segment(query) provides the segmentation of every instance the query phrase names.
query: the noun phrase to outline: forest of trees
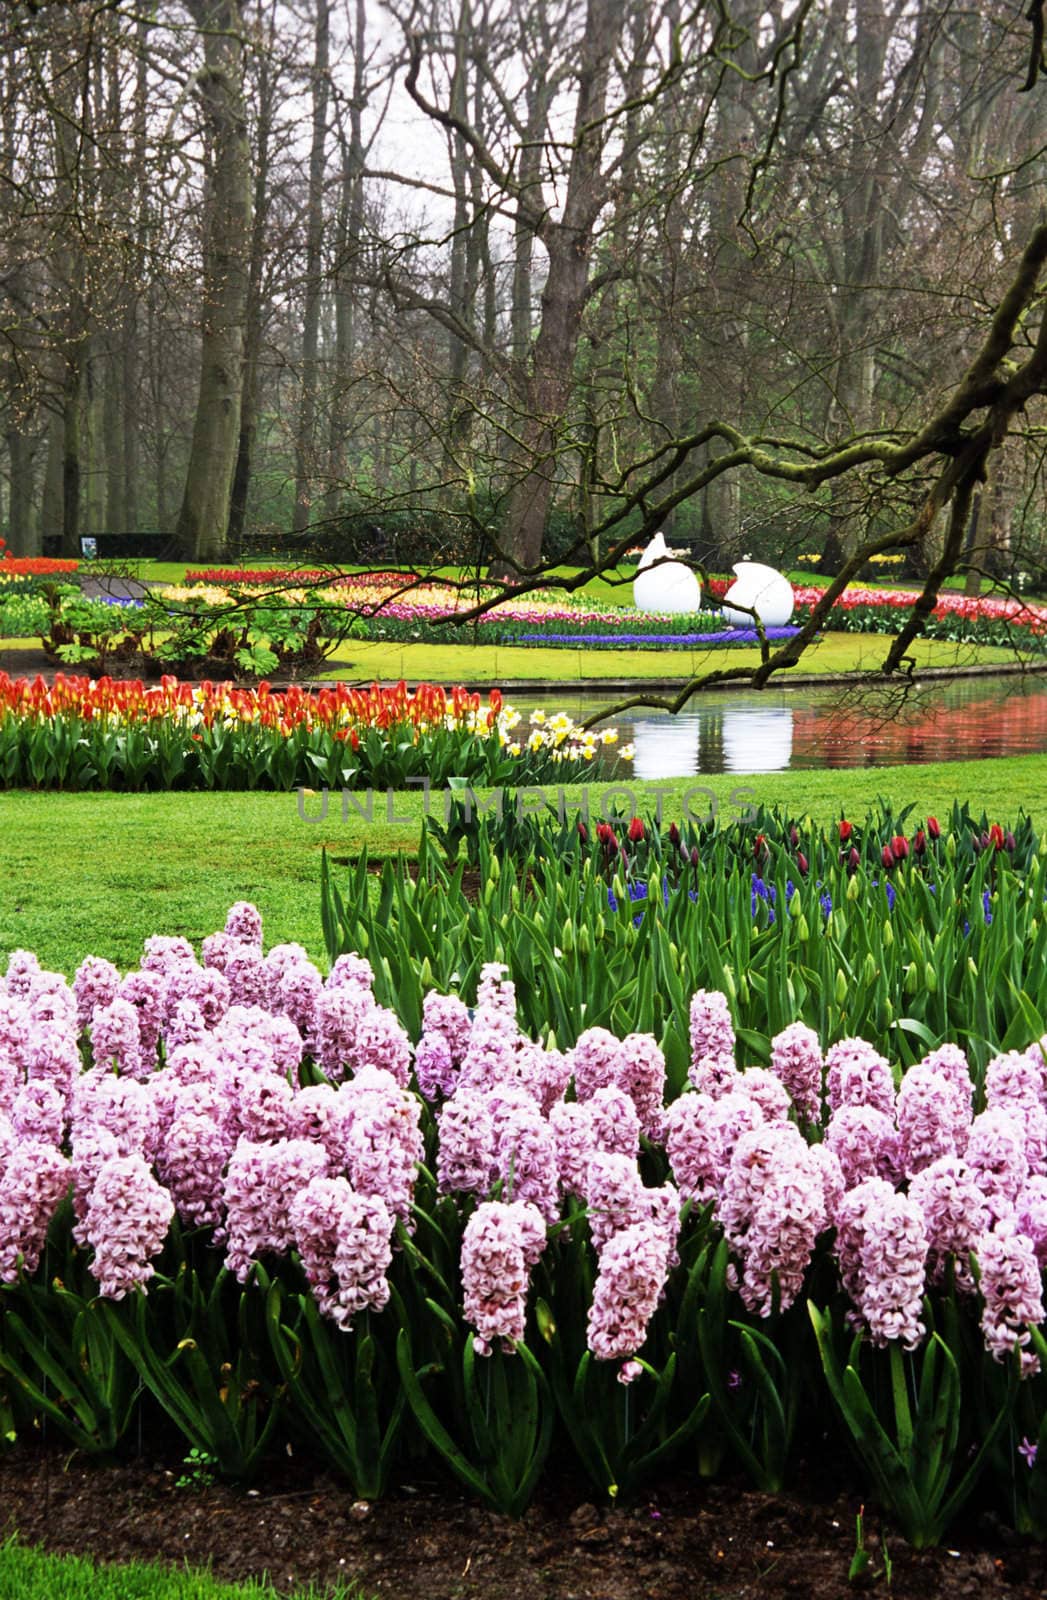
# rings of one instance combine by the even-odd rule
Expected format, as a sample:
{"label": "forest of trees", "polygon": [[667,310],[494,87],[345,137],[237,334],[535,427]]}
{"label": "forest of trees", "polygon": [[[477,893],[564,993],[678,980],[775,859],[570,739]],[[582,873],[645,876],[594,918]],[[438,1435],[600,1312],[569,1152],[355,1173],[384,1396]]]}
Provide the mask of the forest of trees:
{"label": "forest of trees", "polygon": [[518,570],[573,550],[603,552],[657,526],[719,566],[746,553],[779,561],[818,555],[830,572],[859,547],[900,540],[925,567],[945,554],[975,570],[1042,560],[1047,146],[1040,9],[1021,0],[696,0],[13,0],[0,18],[0,528],[15,553],[78,552],[81,534],[159,529],[186,557],[216,559],[255,549],[312,550],[349,559],[418,545]]}

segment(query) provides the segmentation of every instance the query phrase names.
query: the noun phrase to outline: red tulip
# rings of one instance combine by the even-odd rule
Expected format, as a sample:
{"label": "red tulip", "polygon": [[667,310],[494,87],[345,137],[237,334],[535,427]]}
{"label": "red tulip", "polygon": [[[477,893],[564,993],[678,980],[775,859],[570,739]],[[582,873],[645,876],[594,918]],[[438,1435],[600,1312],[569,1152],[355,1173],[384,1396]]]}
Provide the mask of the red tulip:
{"label": "red tulip", "polygon": [[639,817],[634,816],[630,821],[628,827],[628,837],[631,842],[637,843],[643,840],[645,836],[644,824]]}
{"label": "red tulip", "polygon": [[842,819],[839,824],[839,838],[841,843],[845,843],[851,838],[853,831],[853,825],[849,820]]}
{"label": "red tulip", "polygon": [[912,841],[912,847],[915,854],[922,856],[926,850],[926,835],[923,829],[918,829]]}
{"label": "red tulip", "polygon": [[697,845],[691,846],[690,857],[691,867],[697,869],[700,862],[700,857]]}
{"label": "red tulip", "polygon": [[895,858],[890,845],[886,844],[882,847],[881,856],[882,863],[885,869],[889,870],[893,868],[895,864]]}
{"label": "red tulip", "polygon": [[854,873],[860,864],[860,854],[856,847],[852,847],[848,855],[847,862],[849,872]]}
{"label": "red tulip", "polygon": [[798,868],[801,874],[805,876],[809,868],[808,860],[802,851],[798,851],[796,857]]}
{"label": "red tulip", "polygon": [[588,831],[583,820],[580,817],[577,824],[577,830],[580,842],[583,846],[588,843]]}
{"label": "red tulip", "polygon": [[932,840],[937,840],[941,834],[941,827],[935,816],[928,816],[927,821],[927,831]]}
{"label": "red tulip", "polygon": [[903,836],[899,835],[893,837],[891,841],[891,847],[893,855],[897,861],[905,860],[909,853],[909,841]]}
{"label": "red tulip", "polygon": [[989,830],[989,841],[992,845],[995,851],[1000,851],[1004,846],[1004,831],[1000,825],[994,823]]}
{"label": "red tulip", "polygon": [[679,828],[675,821],[670,823],[668,833],[670,842],[673,847],[678,847],[681,841],[681,837]]}
{"label": "red tulip", "polygon": [[790,828],[790,842],[793,848],[798,848],[800,841],[800,834],[798,829],[794,824]]}

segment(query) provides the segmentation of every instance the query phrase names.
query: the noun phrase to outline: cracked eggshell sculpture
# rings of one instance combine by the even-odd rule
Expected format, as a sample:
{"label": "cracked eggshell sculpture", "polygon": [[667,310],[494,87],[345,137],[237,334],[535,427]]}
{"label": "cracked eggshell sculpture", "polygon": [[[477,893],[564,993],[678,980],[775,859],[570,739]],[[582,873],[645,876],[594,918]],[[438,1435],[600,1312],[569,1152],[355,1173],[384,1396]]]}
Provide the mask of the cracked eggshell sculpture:
{"label": "cracked eggshell sculpture", "polygon": [[762,564],[743,561],[733,564],[733,570],[738,577],[725,594],[722,614],[726,622],[739,627],[752,627],[752,617],[732,608],[732,603],[749,607],[756,611],[765,627],[783,627],[789,623],[794,609],[794,593],[791,585],[781,572]]}
{"label": "cracked eggshell sculpture", "polygon": [[638,573],[633,585],[634,606],[640,611],[652,613],[693,613],[699,609],[701,594],[698,579],[691,569],[682,563],[668,559],[670,554],[662,534],[657,533],[642,554],[637,566]]}

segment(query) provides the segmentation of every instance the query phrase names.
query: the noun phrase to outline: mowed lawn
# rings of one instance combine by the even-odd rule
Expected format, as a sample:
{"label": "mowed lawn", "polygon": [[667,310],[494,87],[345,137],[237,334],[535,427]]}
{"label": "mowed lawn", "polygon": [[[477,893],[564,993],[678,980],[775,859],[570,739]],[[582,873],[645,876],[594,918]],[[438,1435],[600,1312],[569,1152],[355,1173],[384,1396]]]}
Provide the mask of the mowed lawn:
{"label": "mowed lawn", "polygon": [[[88,1558],[56,1555],[22,1546],[10,1539],[0,1547],[0,1593],[4,1600],[279,1600],[278,1591],[267,1582],[232,1584],[220,1583],[205,1572],[168,1569],[136,1562],[118,1565],[101,1565]],[[282,1590],[286,1600],[364,1600],[363,1592],[353,1585],[321,1590],[311,1586],[307,1589]]]}
{"label": "mowed lawn", "polygon": [[[321,852],[325,846],[337,864],[356,859],[364,848],[373,860],[416,851],[424,801],[419,794],[374,797],[371,822],[331,795],[326,820],[315,821],[322,809],[319,797],[264,793],[65,794],[11,791],[0,794],[0,962],[11,948],[32,948],[46,967],[71,973],[87,953],[105,956],[124,968],[137,964],[145,937],[153,933],[181,934],[196,942],[223,924],[227,907],[240,898],[255,901],[264,913],[267,944],[295,940],[322,962],[319,887]],[[695,816],[708,810],[715,795],[720,818],[727,821],[752,802],[785,807],[792,816],[828,824],[843,814],[859,818],[881,798],[896,808],[912,803],[920,814],[948,816],[954,797],[1006,824],[1023,808],[1038,817],[1047,796],[1047,754],[989,761],[817,772],[793,771],[747,777],[737,774],[668,780],[656,785],[623,779],[638,807],[654,813],[660,792],[665,823],[682,814],[686,793]],[[603,786],[564,791],[577,800],[587,793],[593,816],[599,816]],[[619,784],[615,811],[632,804]]]}
{"label": "mowed lawn", "polygon": [[[432,682],[481,686],[513,682],[556,685],[583,682],[605,684],[610,688],[623,681],[648,679],[684,682],[709,672],[749,670],[761,663],[757,647],[722,649],[638,649],[569,647],[412,643],[377,640],[346,640],[318,667],[316,676],[331,680]],[[809,647],[796,667],[780,674],[774,682],[787,685],[790,676],[816,674],[830,677],[846,673],[878,671],[892,643],[889,635],[830,633]],[[978,646],[939,640],[916,640],[909,651],[918,668],[954,669],[1043,661],[1043,655],[1022,655],[1015,646]],[[0,653],[40,649],[40,639],[0,638]]]}
{"label": "mowed lawn", "polygon": [[[761,660],[758,648],[695,649],[601,649],[572,647],[408,643],[350,640],[337,647],[320,677],[447,682],[475,685],[523,682],[562,684],[584,681],[605,683],[612,688],[622,681],[646,679],[685,680],[712,672],[755,668]],[[868,672],[880,669],[890,647],[891,636],[831,633],[808,648],[797,667],[781,674],[774,682],[786,685],[790,675]],[[909,651],[918,668],[954,668],[1012,663],[1022,659],[1010,646],[973,646],[938,640],[916,640]]]}

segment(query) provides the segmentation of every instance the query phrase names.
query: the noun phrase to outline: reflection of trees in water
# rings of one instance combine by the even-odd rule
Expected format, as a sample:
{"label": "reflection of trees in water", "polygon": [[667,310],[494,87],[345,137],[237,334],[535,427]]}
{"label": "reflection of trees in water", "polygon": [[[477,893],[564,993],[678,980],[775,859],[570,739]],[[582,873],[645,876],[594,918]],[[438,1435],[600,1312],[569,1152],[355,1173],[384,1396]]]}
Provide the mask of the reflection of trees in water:
{"label": "reflection of trees in water", "polygon": [[935,759],[1018,753],[1047,749],[1047,694],[1041,681],[1030,684],[1022,677],[973,696],[965,691],[959,704],[949,704],[941,690],[906,683],[849,692],[846,701],[829,707],[812,706],[797,714],[794,763],[818,760],[831,769],[891,763],[916,764]]}
{"label": "reflection of trees in water", "polygon": [[[883,686],[856,686],[844,692],[791,690],[787,696],[701,696],[676,717],[661,714],[617,720],[621,743],[635,743],[634,776],[655,781],[673,776],[782,770],[787,767],[838,770],[1047,751],[1047,677],[1031,675],[977,683],[927,684],[893,683]],[[577,721],[592,713],[594,701],[587,696],[566,708]],[[613,745],[598,758],[608,771],[617,757]],[[555,697],[541,701],[547,711],[564,707]]]}

